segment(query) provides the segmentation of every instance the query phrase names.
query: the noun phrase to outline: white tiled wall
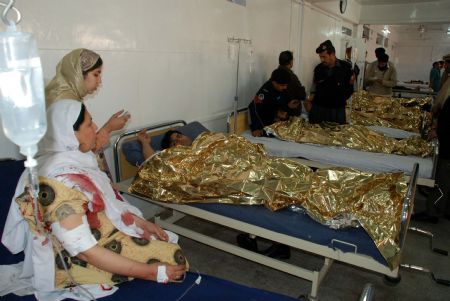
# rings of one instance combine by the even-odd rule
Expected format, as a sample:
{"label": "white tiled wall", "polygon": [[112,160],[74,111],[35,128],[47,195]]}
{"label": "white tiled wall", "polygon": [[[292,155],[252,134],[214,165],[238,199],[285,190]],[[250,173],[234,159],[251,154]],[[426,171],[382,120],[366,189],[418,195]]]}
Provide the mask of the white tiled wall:
{"label": "white tiled wall", "polygon": [[[258,88],[269,78],[271,71],[277,67],[279,52],[288,49],[293,50],[297,60],[294,70],[308,88],[312,80],[311,70],[319,61],[314,51],[318,44],[328,38],[339,44],[340,39],[336,34],[340,29],[339,19],[317,10],[312,10],[308,2],[285,0],[247,0],[245,6],[222,0],[129,0],[125,2],[117,0],[41,0],[37,1],[17,0],[15,6],[21,11],[23,18],[18,30],[33,32],[37,38],[46,81],[53,77],[56,64],[70,50],[81,47],[90,48],[100,53],[104,61],[103,85],[97,93],[89,97],[86,103],[97,123],[101,125],[115,112],[123,108],[131,113],[132,117],[127,129],[173,119],[200,120],[213,130],[225,130],[225,115],[233,108],[236,86],[237,56],[230,57],[228,37],[251,39],[253,44],[241,44],[238,90],[239,107],[246,106]],[[0,134],[0,157],[17,156],[15,147]]]}
{"label": "white tiled wall", "polygon": [[[53,77],[56,64],[70,50],[81,47],[90,48],[100,53],[104,60],[103,87],[87,100],[88,107],[98,124],[102,125],[112,113],[124,108],[133,115],[127,129],[171,119],[200,120],[213,130],[225,130],[225,114],[233,109],[236,86],[237,56],[230,57],[228,37],[251,39],[253,44],[241,44],[238,91],[239,107],[246,106],[256,91],[268,78],[272,70],[278,66],[278,52],[288,49],[294,51],[295,61],[294,70],[308,90],[312,82],[312,70],[319,60],[315,52],[316,47],[327,38],[335,44],[338,57],[342,58],[341,45],[344,39],[340,32],[342,24],[349,27],[359,19],[359,3],[351,0],[345,15],[337,12],[338,0],[312,2],[299,0],[247,0],[245,6],[222,0],[75,0],[17,0],[15,4],[21,11],[23,18],[18,30],[33,32],[37,38],[46,81]],[[0,133],[0,157],[17,156],[16,148]]]}

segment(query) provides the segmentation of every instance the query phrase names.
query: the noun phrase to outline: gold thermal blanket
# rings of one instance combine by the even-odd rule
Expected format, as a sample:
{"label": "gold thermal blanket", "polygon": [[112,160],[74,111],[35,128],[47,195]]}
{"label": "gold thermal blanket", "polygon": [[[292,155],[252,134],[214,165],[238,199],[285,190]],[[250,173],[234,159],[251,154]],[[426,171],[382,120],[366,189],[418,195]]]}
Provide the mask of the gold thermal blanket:
{"label": "gold thermal blanket", "polygon": [[396,128],[418,133],[421,131],[422,123],[428,124],[429,120],[423,120],[423,118],[428,118],[428,115],[424,115],[420,107],[421,106],[432,101],[432,97],[420,97],[408,99],[404,98],[397,98],[377,96],[371,96],[365,91],[358,91],[353,94],[352,99],[352,106],[351,119],[353,124],[358,125],[363,125],[367,126],[372,125],[377,125],[392,128]]}
{"label": "gold thermal blanket", "polygon": [[407,187],[403,173],[370,174],[352,169],[340,168],[314,171],[308,167],[292,160],[267,156],[262,145],[251,143],[243,137],[218,133],[204,133],[193,141],[192,147],[180,146],[171,148],[161,152],[148,159],[139,169],[138,174],[129,188],[130,192],[142,195],[158,201],[178,203],[188,203],[192,202],[241,204],[252,205],[262,204],[274,211],[292,205],[302,205],[310,216],[319,222],[329,225],[341,218],[359,222],[371,237],[391,268],[398,266],[400,218],[403,200]]}
{"label": "gold thermal blanket", "polygon": [[282,140],[292,141],[302,143],[310,143],[334,146],[360,150],[369,152],[373,152],[403,155],[412,155],[425,157],[431,155],[433,149],[432,144],[416,136],[405,139],[398,140],[370,130],[367,127],[359,125],[342,125],[326,123],[320,124],[309,124],[305,119],[297,117],[292,117],[287,121],[280,121],[264,128],[267,132]]}

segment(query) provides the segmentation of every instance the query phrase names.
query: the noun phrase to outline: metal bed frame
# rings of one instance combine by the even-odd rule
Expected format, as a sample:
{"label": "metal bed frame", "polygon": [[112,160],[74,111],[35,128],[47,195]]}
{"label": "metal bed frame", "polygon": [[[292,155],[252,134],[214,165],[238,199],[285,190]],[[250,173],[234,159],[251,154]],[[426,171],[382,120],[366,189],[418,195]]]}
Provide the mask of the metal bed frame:
{"label": "metal bed frame", "polygon": [[[117,185],[120,191],[162,207],[169,209],[170,215],[165,214],[155,217],[155,222],[162,227],[180,235],[229,253],[258,263],[312,282],[312,286],[309,296],[311,300],[317,300],[319,286],[335,260],[376,272],[395,279],[399,279],[399,266],[392,270],[387,266],[364,254],[358,254],[355,246],[355,252],[346,252],[323,245],[277,232],[218,214],[193,206],[158,202],[145,197],[129,193],[127,188],[131,185],[132,178],[121,182]],[[244,230],[248,233],[304,251],[323,257],[323,263],[319,270],[311,270],[262,255],[192,230],[175,223],[187,215],[192,216],[219,225],[240,231]],[[411,214],[413,209],[418,171],[417,163],[412,172],[411,180],[408,187],[407,194],[403,202],[403,209],[401,215],[401,227],[399,239],[400,248],[403,252]]]}
{"label": "metal bed frame", "polygon": [[[435,183],[435,177],[437,166],[437,160],[439,153],[439,144],[436,138],[433,142],[433,149],[432,164],[433,162],[432,170],[432,174],[430,178],[422,178],[418,177],[416,184],[430,187],[434,187]],[[317,168],[332,168],[336,166],[331,164],[330,164],[298,157],[291,157],[290,159],[294,160],[310,167]],[[248,116],[247,108],[243,108],[238,111],[238,117],[235,119],[233,118],[234,113],[232,111],[229,115],[227,119],[228,122],[227,127],[229,133],[231,133],[232,126],[230,126],[230,122],[237,119],[238,120],[242,120],[241,122],[249,120],[247,114]],[[240,134],[246,130],[240,124],[238,133],[236,134]],[[407,176],[407,180],[410,181],[410,176]],[[248,123],[247,128],[248,130]]]}
{"label": "metal bed frame", "polygon": [[[312,286],[309,296],[313,301],[317,299],[319,287],[331,266],[335,260],[359,267],[382,274],[390,278],[399,278],[399,266],[392,270],[387,266],[364,254],[358,254],[356,245],[354,253],[346,252],[303,239],[277,232],[193,206],[158,202],[145,197],[129,193],[127,188],[131,185],[132,178],[120,182],[120,162],[119,158],[120,144],[130,136],[134,136],[140,130],[134,130],[123,134],[117,139],[114,145],[114,156],[117,182],[116,187],[122,192],[167,209],[171,214],[162,214],[155,217],[155,222],[162,227],[178,234],[218,249],[270,267],[312,282]],[[323,263],[319,270],[311,270],[262,255],[192,230],[175,224],[186,215],[192,216],[209,222],[240,231],[244,230],[248,233],[301,250],[315,254],[323,257]],[[404,199],[401,220],[401,228],[399,240],[401,249],[403,251],[407,231],[414,202],[419,166],[415,164],[412,171],[407,193]],[[182,121],[175,121],[149,127],[148,130],[153,130],[170,127],[177,124],[186,124]]]}
{"label": "metal bed frame", "polygon": [[[116,138],[113,148],[114,162],[115,176],[116,182],[120,182],[122,179],[122,175],[124,172],[125,168],[133,168],[131,164],[126,161],[123,157],[122,150],[121,148],[122,144],[128,141],[133,140],[132,137],[136,137],[137,133],[139,133],[143,128],[132,130],[123,133]],[[175,120],[162,123],[146,126],[147,132],[153,132],[157,131],[159,133],[163,131],[178,127],[183,126],[187,124],[184,120]],[[134,167],[136,170],[138,168]]]}

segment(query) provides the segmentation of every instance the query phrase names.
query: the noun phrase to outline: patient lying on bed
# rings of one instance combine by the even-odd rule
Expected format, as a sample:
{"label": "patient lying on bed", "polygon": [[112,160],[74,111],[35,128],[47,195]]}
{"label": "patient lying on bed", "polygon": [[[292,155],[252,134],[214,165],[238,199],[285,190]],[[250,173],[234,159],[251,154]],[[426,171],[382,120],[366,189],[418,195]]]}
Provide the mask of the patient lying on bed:
{"label": "patient lying on bed", "polygon": [[265,131],[282,140],[291,141],[301,143],[310,143],[324,145],[334,146],[371,152],[404,155],[409,155],[426,157],[431,155],[433,148],[431,143],[416,136],[398,140],[370,130],[364,126],[352,125],[347,124],[343,125],[331,124],[309,124],[304,118],[292,117],[287,121],[279,122],[265,127]]}
{"label": "patient lying on bed", "polygon": [[182,203],[194,202],[243,204],[248,205],[264,205],[274,211],[292,205],[302,205],[310,216],[319,222],[330,225],[351,224],[356,220],[364,227],[387,260],[393,264],[398,260],[397,256],[399,251],[398,240],[402,202],[406,192],[406,183],[402,173],[371,174],[349,169],[341,168],[313,171],[308,167],[288,159],[267,156],[262,145],[251,143],[243,137],[218,133],[203,133],[193,141],[192,146],[176,146],[158,153],[146,161],[140,168],[137,176],[129,188],[130,192],[139,194],[158,201]]}
{"label": "patient lying on bed", "polygon": [[[161,149],[166,149],[170,147],[179,146],[190,146],[192,143],[192,139],[186,135],[182,134],[180,131],[174,130],[168,130],[163,136],[161,143]],[[137,138],[140,143],[142,148],[142,154],[145,160],[155,154],[155,150],[151,147],[151,137],[147,132],[145,128],[138,133]]]}
{"label": "patient lying on bed", "polygon": [[403,98],[381,97],[375,97],[370,95],[365,91],[359,91],[354,93],[352,97],[351,115],[352,124],[357,125],[371,126],[375,125],[384,127],[400,129],[411,132],[419,133],[422,129],[422,124],[427,123],[427,120],[422,120],[428,116],[423,114],[423,108],[429,105],[432,101],[432,97],[421,97],[409,99]]}

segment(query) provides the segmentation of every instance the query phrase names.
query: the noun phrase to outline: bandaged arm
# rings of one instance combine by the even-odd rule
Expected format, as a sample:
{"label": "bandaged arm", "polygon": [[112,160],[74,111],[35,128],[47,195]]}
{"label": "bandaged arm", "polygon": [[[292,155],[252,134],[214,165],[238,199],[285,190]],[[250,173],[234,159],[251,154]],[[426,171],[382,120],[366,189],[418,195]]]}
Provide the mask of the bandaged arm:
{"label": "bandaged arm", "polygon": [[[80,252],[75,256],[93,265],[102,270],[112,273],[130,277],[156,281],[159,277],[159,279],[165,278],[158,274],[158,264],[153,264],[151,265],[133,260],[97,245],[94,238],[95,244],[90,247]],[[79,227],[83,224],[83,220],[87,216],[79,214],[73,214],[64,219],[59,222],[59,226],[65,229],[62,231],[70,231]],[[179,265],[178,266],[166,265],[165,273],[166,275],[166,281],[176,280],[180,273],[184,273],[185,269],[185,266]],[[58,240],[63,243],[64,239],[66,239],[65,234],[61,239],[54,233]],[[70,253],[72,251],[66,250]]]}

